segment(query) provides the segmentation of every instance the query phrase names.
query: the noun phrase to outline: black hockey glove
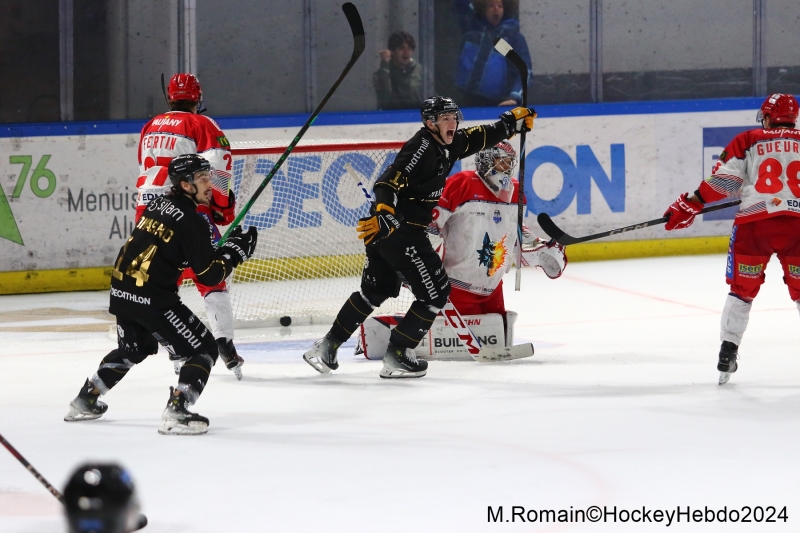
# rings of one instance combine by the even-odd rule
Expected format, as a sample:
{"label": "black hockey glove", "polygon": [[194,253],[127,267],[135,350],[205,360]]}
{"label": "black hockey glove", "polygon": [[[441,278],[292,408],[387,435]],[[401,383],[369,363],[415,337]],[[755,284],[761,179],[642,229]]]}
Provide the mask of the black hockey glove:
{"label": "black hockey glove", "polygon": [[257,241],[257,230],[255,226],[250,226],[247,232],[244,233],[241,226],[236,226],[229,237],[221,247],[218,253],[224,257],[229,259],[232,267],[234,268],[251,257],[256,247]]}
{"label": "black hockey glove", "polygon": [[402,219],[399,215],[395,216],[395,212],[392,206],[380,203],[370,208],[370,216],[366,217],[360,219],[357,225],[358,237],[363,240],[365,245],[375,243],[388,236],[400,227],[400,223]]}
{"label": "black hockey glove", "polygon": [[522,107],[518,107],[502,113],[499,118],[503,121],[506,127],[506,133],[509,139],[516,133],[531,131],[534,123],[534,118],[538,115],[534,109]]}

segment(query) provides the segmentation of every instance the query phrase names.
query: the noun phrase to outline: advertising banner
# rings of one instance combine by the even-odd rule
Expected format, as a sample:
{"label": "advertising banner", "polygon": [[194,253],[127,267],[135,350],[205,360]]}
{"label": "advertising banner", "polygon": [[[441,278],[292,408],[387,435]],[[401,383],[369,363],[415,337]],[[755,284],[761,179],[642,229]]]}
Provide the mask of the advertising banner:
{"label": "advertising banner", "polygon": [[[527,140],[525,188],[527,202],[526,221],[536,232],[535,214],[547,212],[561,228],[575,237],[660,217],[680,193],[694,191],[727,143],[739,132],[754,127],[754,110],[546,117],[542,112]],[[136,203],[137,153],[138,134],[85,134],[0,138],[0,272],[108,267],[132,230]],[[308,201],[280,206],[282,195],[276,194],[270,208],[282,218],[269,223],[303,232],[303,224],[291,221],[312,221],[344,227],[358,218],[353,214],[343,219],[312,214],[332,202],[323,195],[332,193],[322,185],[327,167],[305,171],[298,185],[308,192]],[[310,139],[340,138],[374,140],[407,140],[420,126],[419,122],[315,126],[305,136]],[[667,239],[676,237],[721,236],[729,234],[733,212],[728,210],[701,217],[687,231],[666,233],[661,225],[609,238],[618,240]],[[231,142],[271,139],[292,139],[294,128],[230,128],[220,121]],[[379,172],[388,163],[383,160],[361,166]],[[473,158],[467,158],[453,172],[474,167]],[[267,156],[263,164],[271,166],[280,156]],[[497,120],[468,120],[466,126]],[[519,149],[517,136],[511,142]]]}

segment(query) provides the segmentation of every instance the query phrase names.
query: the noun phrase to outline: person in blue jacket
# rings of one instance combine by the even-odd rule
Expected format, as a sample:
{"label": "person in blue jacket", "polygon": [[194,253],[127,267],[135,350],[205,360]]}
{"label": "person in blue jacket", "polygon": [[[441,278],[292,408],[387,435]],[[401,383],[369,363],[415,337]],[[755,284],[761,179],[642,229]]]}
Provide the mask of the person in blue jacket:
{"label": "person in blue jacket", "polygon": [[526,40],[521,33],[518,19],[519,7],[519,0],[454,0],[454,6],[463,34],[461,50],[456,75],[456,84],[463,92],[462,102],[468,107],[505,106],[520,105],[522,101],[522,83],[517,69],[500,54],[494,50],[494,41],[499,37],[505,39],[523,59],[529,68],[528,87],[531,82],[531,59]]}

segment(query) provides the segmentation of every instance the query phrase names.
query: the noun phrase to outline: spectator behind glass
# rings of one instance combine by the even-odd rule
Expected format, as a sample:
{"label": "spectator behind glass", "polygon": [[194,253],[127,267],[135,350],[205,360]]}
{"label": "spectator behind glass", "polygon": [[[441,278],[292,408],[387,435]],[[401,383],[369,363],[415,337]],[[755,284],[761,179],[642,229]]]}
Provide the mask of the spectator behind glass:
{"label": "spectator behind glass", "polygon": [[521,33],[518,18],[520,0],[454,0],[454,6],[461,28],[464,33],[456,75],[456,84],[464,93],[460,100],[468,107],[521,105],[522,86],[518,71],[500,54],[494,50],[494,41],[499,37],[505,39],[523,59],[529,68],[528,87],[531,82],[531,58],[525,38]]}
{"label": "spectator behind glass", "polygon": [[422,103],[421,95],[423,72],[423,67],[412,58],[412,54],[415,49],[415,40],[410,34],[404,31],[397,31],[390,36],[388,42],[388,49],[379,51],[381,62],[380,67],[373,75],[373,84],[376,92],[378,103],[378,108],[383,110],[394,109],[418,109]]}

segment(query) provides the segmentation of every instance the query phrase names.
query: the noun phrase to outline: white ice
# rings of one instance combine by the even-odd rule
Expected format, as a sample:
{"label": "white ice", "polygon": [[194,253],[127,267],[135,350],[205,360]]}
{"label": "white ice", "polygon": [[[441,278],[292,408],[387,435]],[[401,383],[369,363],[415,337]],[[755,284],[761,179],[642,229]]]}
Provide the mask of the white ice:
{"label": "white ice", "polygon": [[[505,295],[508,308],[518,311],[516,342],[532,341],[537,349],[533,358],[504,363],[432,362],[426,378],[403,381],[378,379],[381,363],[356,358],[348,348],[340,352],[340,369],[330,377],[320,376],[301,360],[301,353],[326,330],[320,326],[270,330],[238,330],[237,344],[246,361],[241,383],[219,364],[195,409],[211,419],[210,433],[199,437],[164,437],[156,432],[174,374],[163,351],[137,367],[104,398],[110,409],[100,421],[63,423],[69,402],[114,343],[107,332],[63,332],[65,322],[30,312],[31,331],[19,332],[28,309],[66,307],[94,317],[107,305],[107,292],[0,296],[0,310],[15,327],[0,327],[0,432],[49,480],[61,488],[72,468],[87,460],[119,461],[132,471],[151,533],[349,531],[424,532],[793,531],[800,529],[800,373],[798,313],[783,284],[780,264],[772,260],[740,350],[740,369],[726,386],[718,386],[719,318],[727,292],[724,255],[571,263],[561,279],[550,281],[539,271],[524,271],[521,293],[513,291],[513,272],[506,279]],[[621,511],[695,509],[787,508],[787,521],[765,524],[672,523],[520,523],[488,523],[488,507],[503,507],[506,520],[515,505],[531,510],[584,510],[593,505]],[[11,455],[0,448],[0,532],[28,533],[63,530],[58,502]]]}

